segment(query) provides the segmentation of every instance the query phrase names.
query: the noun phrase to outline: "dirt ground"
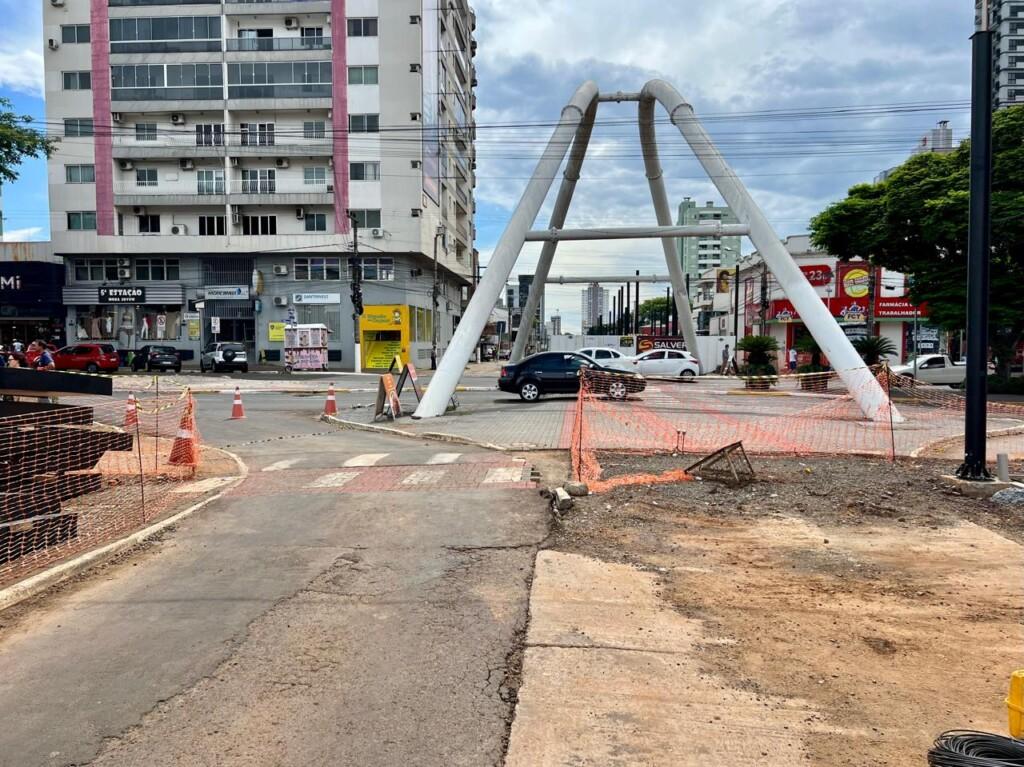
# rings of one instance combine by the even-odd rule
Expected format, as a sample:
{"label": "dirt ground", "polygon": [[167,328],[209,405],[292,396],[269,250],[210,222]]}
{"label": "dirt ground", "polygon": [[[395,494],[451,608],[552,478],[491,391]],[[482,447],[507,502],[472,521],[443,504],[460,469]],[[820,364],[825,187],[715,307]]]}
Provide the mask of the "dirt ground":
{"label": "dirt ground", "polygon": [[[777,702],[763,708],[766,725],[775,717],[780,730],[787,726],[785,700],[807,703],[811,736],[803,740],[804,763],[833,766],[921,764],[934,737],[945,729],[966,728],[1006,732],[1004,702],[1009,673],[1020,665],[1024,595],[1024,513],[963,497],[943,487],[937,478],[955,467],[947,462],[752,458],[758,480],[741,488],[709,480],[670,485],[628,487],[582,499],[558,525],[549,547],[657,572],[660,597],[686,617],[699,619],[713,640],[697,645],[696,662],[729,686]],[[606,475],[679,468],[680,460],[601,455]]]}

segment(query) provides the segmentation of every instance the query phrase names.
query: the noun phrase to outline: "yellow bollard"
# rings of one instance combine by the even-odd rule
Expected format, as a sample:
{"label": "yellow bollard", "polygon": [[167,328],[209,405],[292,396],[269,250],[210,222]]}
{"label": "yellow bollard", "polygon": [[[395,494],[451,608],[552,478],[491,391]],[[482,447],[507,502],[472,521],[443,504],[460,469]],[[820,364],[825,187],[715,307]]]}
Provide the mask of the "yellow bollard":
{"label": "yellow bollard", "polygon": [[1009,694],[1005,701],[1007,707],[1009,732],[1012,738],[1020,738],[1024,733],[1024,670],[1018,670],[1011,673],[1010,681]]}

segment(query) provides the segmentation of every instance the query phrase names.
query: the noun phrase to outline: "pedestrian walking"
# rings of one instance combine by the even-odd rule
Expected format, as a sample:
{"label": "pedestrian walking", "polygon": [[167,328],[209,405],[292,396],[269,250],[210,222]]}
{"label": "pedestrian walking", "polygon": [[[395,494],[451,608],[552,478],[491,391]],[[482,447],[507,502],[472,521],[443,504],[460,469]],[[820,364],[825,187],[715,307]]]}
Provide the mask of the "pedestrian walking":
{"label": "pedestrian walking", "polygon": [[12,348],[15,353],[22,353],[24,348],[23,343],[18,339],[14,339],[12,344]]}
{"label": "pedestrian walking", "polygon": [[730,355],[730,347],[727,343],[722,350],[720,372],[722,375],[726,375],[729,369]]}
{"label": "pedestrian walking", "polygon": [[55,364],[53,358],[44,342],[41,340],[34,342],[40,352],[32,366],[38,370],[55,370]]}
{"label": "pedestrian walking", "polygon": [[788,354],[788,368],[791,373],[795,373],[797,369],[797,361],[798,355],[797,351],[794,347],[790,347]]}

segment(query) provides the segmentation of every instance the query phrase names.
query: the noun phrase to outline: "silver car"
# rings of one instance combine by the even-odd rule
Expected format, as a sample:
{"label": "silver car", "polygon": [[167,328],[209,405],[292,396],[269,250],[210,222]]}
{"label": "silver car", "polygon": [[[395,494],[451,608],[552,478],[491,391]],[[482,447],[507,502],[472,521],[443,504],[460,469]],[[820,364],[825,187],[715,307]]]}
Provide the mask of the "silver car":
{"label": "silver car", "polygon": [[200,358],[200,371],[205,372],[209,370],[215,372],[223,370],[233,370],[248,373],[247,357],[244,345],[236,342],[215,342],[207,345]]}

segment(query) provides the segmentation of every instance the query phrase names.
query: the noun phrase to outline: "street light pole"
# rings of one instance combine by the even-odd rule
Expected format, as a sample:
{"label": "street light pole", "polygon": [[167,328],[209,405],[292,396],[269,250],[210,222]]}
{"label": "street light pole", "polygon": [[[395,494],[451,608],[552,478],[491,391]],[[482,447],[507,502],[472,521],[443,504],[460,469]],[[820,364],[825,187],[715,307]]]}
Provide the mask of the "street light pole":
{"label": "street light pole", "polygon": [[433,276],[432,299],[433,312],[432,313],[432,337],[431,360],[431,370],[437,370],[437,350],[438,328],[439,294],[438,249],[438,240],[444,238],[446,230],[443,225],[439,225],[435,233],[433,241]]}
{"label": "street light pole", "polygon": [[965,458],[957,473],[958,478],[970,480],[991,480],[986,467],[987,377],[989,309],[990,215],[992,162],[992,33],[990,29],[989,0],[981,0],[980,26],[972,38],[972,106],[970,158],[970,190],[968,264],[966,397],[965,420]]}

